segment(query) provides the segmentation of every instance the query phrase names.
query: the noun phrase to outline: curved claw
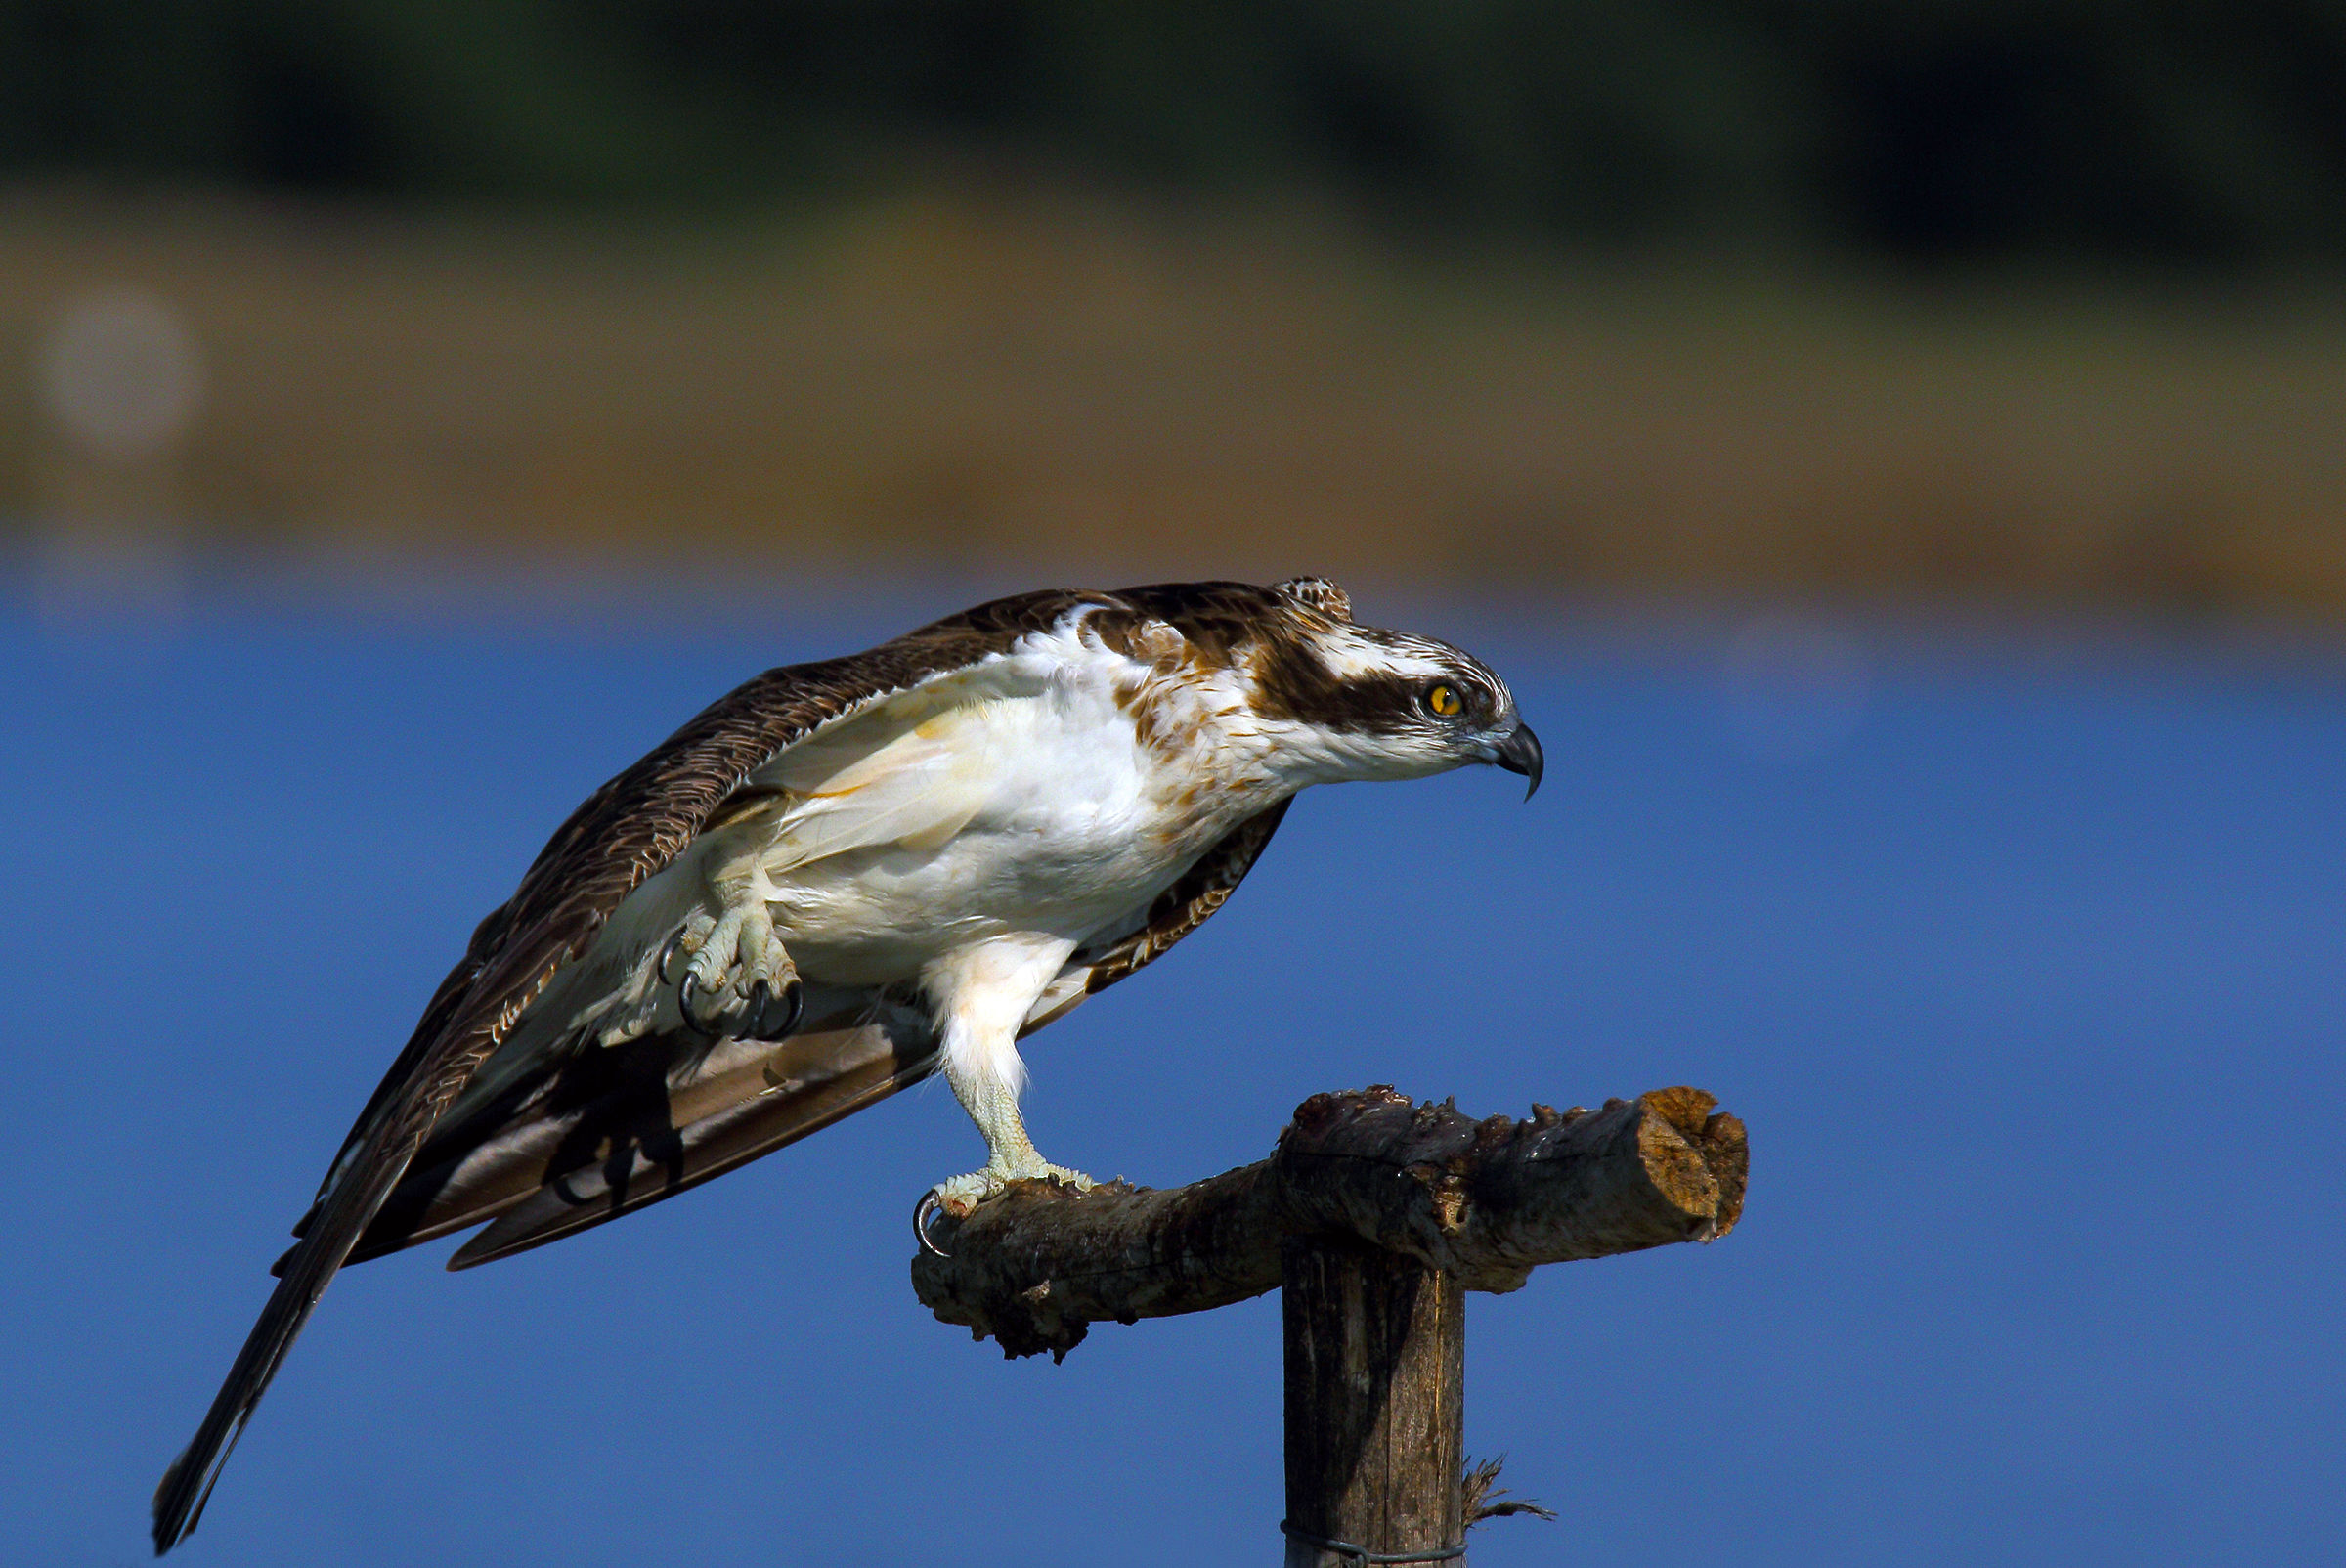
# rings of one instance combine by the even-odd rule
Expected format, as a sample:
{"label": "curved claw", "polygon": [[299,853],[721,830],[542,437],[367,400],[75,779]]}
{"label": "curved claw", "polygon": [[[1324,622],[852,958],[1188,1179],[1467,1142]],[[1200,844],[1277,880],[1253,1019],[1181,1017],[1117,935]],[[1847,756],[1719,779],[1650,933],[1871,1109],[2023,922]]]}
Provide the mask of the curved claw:
{"label": "curved claw", "polygon": [[943,1212],[943,1205],[934,1188],[924,1195],[917,1206],[913,1220],[913,1227],[917,1241],[922,1248],[939,1257],[951,1256],[932,1241],[927,1230],[928,1221],[935,1214]]}
{"label": "curved claw", "polygon": [[705,1040],[715,1040],[720,1037],[701,1021],[695,1007],[697,989],[696,979],[688,968],[678,985],[678,1002],[680,1015],[686,1027]]}
{"label": "curved claw", "polygon": [[676,980],[673,968],[676,959],[683,950],[686,928],[680,927],[671,936],[661,950],[656,966],[656,973],[663,983],[674,983]]}
{"label": "curved claw", "polygon": [[795,1031],[804,1015],[804,999],[803,983],[794,979],[783,985],[777,995],[760,980],[754,988],[748,1017],[753,1038],[770,1042],[782,1040]]}
{"label": "curved claw", "polygon": [[795,980],[784,984],[777,990],[769,980],[761,978],[754,982],[744,1008],[744,1033],[748,1037],[769,1042],[786,1038],[803,1009],[803,988]]}

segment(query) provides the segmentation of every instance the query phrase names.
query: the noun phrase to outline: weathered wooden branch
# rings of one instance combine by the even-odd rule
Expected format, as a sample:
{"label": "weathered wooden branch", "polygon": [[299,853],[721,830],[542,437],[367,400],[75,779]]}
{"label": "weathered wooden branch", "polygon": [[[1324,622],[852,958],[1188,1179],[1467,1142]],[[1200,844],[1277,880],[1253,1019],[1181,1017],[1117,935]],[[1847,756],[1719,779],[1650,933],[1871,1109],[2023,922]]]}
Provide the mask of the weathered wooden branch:
{"label": "weathered wooden branch", "polygon": [[1107,1184],[1083,1194],[1043,1182],[1020,1183],[962,1221],[938,1220],[930,1233],[946,1257],[923,1251],[911,1266],[916,1294],[940,1319],[996,1338],[1007,1355],[1064,1354],[1084,1338],[1089,1323],[1207,1311],[1280,1286],[1282,1249],[1297,1241],[1352,1241],[1433,1268],[1467,1290],[1511,1291],[1539,1265],[1717,1238],[1739,1218],[1748,1160],[1743,1125],[1701,1090],[1672,1087],[1591,1111],[1534,1107],[1531,1118],[1472,1120],[1449,1104],[1416,1105],[1387,1086],[1306,1100],[1268,1159],[1171,1191]]}

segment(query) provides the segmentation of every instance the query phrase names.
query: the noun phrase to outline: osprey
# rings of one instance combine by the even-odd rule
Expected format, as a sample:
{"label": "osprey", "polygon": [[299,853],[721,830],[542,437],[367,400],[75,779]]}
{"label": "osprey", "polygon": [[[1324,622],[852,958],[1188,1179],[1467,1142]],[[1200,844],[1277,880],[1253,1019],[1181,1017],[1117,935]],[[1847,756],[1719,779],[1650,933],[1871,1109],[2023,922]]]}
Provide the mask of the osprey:
{"label": "osprey", "polygon": [[939,1069],[987,1141],[986,1164],[934,1186],[922,1204],[961,1214],[1016,1179],[1090,1180],[1041,1158],[1021,1118],[1019,1039],[1162,954],[1221,906],[1265,848],[1294,794],[1310,784],[1414,778],[1483,762],[1540,780],[1542,751],[1501,679],[1470,655],[1431,639],[1355,625],[1343,590],[1318,578],[1268,587],[1218,583],[1030,593],[980,605],[859,655],[769,671],[721,699],[587,799],[546,844],[510,899],[484,919],[348,1136],[278,1268],[279,1284],[194,1440],[162,1478],[152,1507],[158,1555],[192,1532],[233,1443],[337,1269],[486,1222],[448,1266],[501,1259],[669,1197],[826,1126]]}

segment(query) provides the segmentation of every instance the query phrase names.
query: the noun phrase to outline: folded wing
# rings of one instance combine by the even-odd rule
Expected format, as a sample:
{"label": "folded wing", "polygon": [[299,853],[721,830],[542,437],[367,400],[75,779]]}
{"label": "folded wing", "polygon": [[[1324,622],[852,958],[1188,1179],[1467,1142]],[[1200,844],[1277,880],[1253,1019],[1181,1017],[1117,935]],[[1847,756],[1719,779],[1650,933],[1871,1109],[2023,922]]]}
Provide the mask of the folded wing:
{"label": "folded wing", "polygon": [[[581,960],[628,893],[675,860],[729,799],[780,752],[896,695],[987,662],[1025,634],[1048,627],[1088,596],[1047,590],[999,601],[932,625],[861,655],[770,671],[721,699],[584,803],[546,845],[510,900],[485,920],[352,1129],[279,1272],[282,1278],[193,1440],[162,1477],[153,1500],[153,1541],[160,1554],[192,1532],[233,1445],[332,1277],[374,1224],[450,1108],[562,969]],[[497,1094],[529,1087],[526,1077]]]}

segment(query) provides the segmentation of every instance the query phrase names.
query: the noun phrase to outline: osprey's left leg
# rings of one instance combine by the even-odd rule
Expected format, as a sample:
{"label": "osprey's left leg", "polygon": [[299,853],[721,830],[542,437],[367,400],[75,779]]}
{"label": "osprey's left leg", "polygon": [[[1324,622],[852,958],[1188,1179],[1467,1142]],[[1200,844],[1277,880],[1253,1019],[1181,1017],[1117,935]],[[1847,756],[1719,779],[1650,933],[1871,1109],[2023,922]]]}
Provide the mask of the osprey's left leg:
{"label": "osprey's left leg", "polygon": [[932,995],[942,994],[940,1066],[956,1096],[988,1143],[988,1160],[978,1170],[938,1183],[929,1198],[958,1218],[1016,1180],[1048,1177],[1086,1191],[1096,1183],[1081,1172],[1045,1161],[1028,1135],[1018,1104],[1025,1073],[1017,1050],[1018,1027],[1075,944],[1065,941],[1006,936],[958,955],[928,979]]}
{"label": "osprey's left leg", "polygon": [[677,931],[660,957],[659,978],[676,986],[677,1005],[687,1025],[710,1038],[780,1040],[794,1030],[803,1013],[804,989],[796,965],[778,936],[761,886],[738,890],[712,924],[704,915]]}

